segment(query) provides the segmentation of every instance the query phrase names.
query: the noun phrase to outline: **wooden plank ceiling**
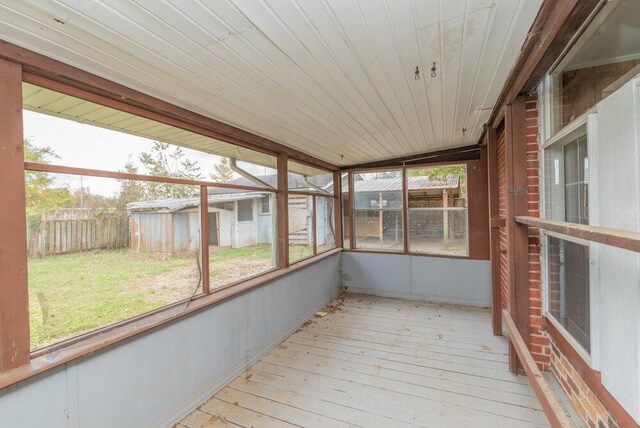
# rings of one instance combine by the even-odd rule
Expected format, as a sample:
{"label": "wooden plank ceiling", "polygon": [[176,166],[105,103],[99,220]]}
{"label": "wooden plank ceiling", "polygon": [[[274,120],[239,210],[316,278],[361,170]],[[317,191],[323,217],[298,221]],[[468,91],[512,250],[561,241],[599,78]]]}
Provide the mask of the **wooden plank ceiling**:
{"label": "wooden plank ceiling", "polygon": [[[475,143],[539,8],[542,0],[193,0],[109,0],[100,2],[73,0],[0,0],[0,38],[46,55],[172,103],[266,137],[338,165],[356,164],[463,146]],[[430,72],[435,62],[435,78]]]}

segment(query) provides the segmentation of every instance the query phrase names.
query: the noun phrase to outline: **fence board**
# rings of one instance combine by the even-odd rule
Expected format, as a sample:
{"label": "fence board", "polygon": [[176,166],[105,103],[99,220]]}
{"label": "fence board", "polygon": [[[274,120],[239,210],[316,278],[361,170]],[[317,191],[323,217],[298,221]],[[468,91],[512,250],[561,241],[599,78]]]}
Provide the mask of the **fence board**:
{"label": "fence board", "polygon": [[50,254],[60,254],[98,249],[114,249],[128,247],[129,235],[129,221],[127,217],[108,217],[100,218],[66,220],[50,220],[45,218],[37,222],[28,222],[27,236],[28,240],[28,256],[33,257],[43,257]]}

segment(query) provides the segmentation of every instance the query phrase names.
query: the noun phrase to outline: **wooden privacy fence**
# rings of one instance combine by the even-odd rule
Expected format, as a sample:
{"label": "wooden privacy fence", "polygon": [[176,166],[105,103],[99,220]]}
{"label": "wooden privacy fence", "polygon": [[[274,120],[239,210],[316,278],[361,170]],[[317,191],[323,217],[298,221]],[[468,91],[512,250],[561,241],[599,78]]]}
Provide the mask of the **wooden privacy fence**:
{"label": "wooden privacy fence", "polygon": [[114,249],[128,247],[129,241],[129,222],[127,216],[105,216],[86,219],[60,220],[50,220],[44,219],[28,222],[27,229],[28,255],[32,257],[42,257],[52,254],[60,254],[97,249]]}

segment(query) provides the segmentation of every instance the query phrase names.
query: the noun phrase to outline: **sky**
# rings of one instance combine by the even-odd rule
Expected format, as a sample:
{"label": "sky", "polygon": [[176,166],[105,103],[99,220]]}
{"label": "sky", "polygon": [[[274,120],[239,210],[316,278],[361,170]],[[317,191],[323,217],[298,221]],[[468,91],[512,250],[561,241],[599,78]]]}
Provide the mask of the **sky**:
{"label": "sky", "polygon": [[[143,172],[139,159],[141,152],[150,151],[153,140],[56,117],[30,111],[23,110],[24,137],[37,147],[49,147],[61,158],[51,160],[50,163],[59,165],[113,171],[123,170],[130,157],[134,164]],[[86,177],[58,174],[52,174],[57,184],[66,184],[72,189],[79,189],[81,184],[92,193],[111,197],[118,192],[120,184],[114,179]],[[214,166],[221,160],[219,156],[184,148],[184,151],[189,159],[197,162],[204,179],[208,180],[210,173],[214,172]],[[270,172],[263,167],[241,164],[243,168],[254,174],[264,174]]]}

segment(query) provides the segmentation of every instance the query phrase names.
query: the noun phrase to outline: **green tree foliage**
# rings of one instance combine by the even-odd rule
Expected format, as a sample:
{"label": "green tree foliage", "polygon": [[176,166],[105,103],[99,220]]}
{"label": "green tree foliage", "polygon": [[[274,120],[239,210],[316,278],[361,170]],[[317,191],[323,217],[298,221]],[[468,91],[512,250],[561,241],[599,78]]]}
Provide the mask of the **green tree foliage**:
{"label": "green tree foliage", "polygon": [[460,197],[466,200],[467,194],[467,186],[466,165],[451,165],[449,166],[441,166],[424,168],[414,169],[408,169],[408,176],[411,177],[425,176],[429,178],[429,180],[436,181],[445,181],[449,175],[459,175]]}
{"label": "green tree foliage", "polygon": [[[186,154],[182,148],[173,146],[169,144],[155,141],[150,151],[141,153],[138,159],[142,166],[142,174],[164,177],[198,180],[202,179],[199,164],[186,158]],[[194,193],[194,187],[189,185],[181,185],[165,183],[133,181],[120,179],[121,187],[116,199],[117,208],[124,209],[128,203],[149,200],[192,197]],[[136,174],[141,173],[130,157],[121,172]]]}
{"label": "green tree foliage", "polygon": [[[116,198],[116,204],[119,210],[125,209],[128,203],[145,200],[146,194],[145,184],[139,181],[119,179],[120,185],[120,191]],[[124,170],[118,171],[121,172],[133,174],[138,174],[138,169],[133,162],[130,155],[128,160],[124,167]]]}
{"label": "green tree foliage", "polygon": [[[55,185],[53,177],[48,173],[36,171],[25,171],[26,212],[29,218],[36,217],[56,210],[60,208],[68,207],[73,205],[73,200],[72,195],[68,187]],[[25,162],[44,163],[50,163],[52,159],[59,158],[50,147],[39,147],[35,145],[28,138],[24,143],[24,154]]]}
{"label": "green tree foliage", "polygon": [[234,173],[230,167],[228,158],[222,158],[220,162],[214,166],[215,172],[210,174],[210,177],[214,182],[227,183],[234,179]]}
{"label": "green tree foliage", "polygon": [[[182,148],[178,147],[171,148],[169,144],[155,141],[150,152],[144,152],[139,156],[139,160],[148,175],[196,180],[201,180],[202,176],[200,172],[200,168],[198,164],[186,158],[186,154]],[[145,197],[151,199],[183,198],[192,196],[194,192],[193,186],[150,182],[145,182]]]}

